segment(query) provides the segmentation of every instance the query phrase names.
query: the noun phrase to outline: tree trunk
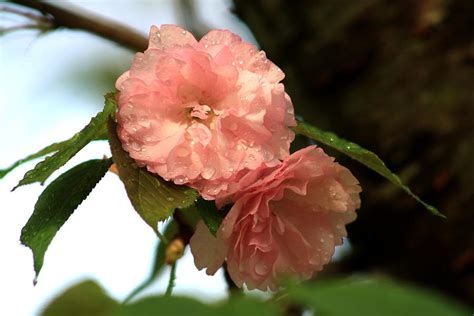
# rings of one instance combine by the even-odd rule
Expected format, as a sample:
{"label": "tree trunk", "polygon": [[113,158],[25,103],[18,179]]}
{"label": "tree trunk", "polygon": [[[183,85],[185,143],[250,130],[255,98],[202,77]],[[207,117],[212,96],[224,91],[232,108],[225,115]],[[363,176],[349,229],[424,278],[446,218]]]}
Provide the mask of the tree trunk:
{"label": "tree trunk", "polygon": [[404,279],[441,290],[470,304],[474,304],[474,211],[474,170],[471,162],[474,154],[474,1],[438,0],[397,1],[383,0],[315,0],[296,1],[274,0],[234,0],[236,13],[250,28],[269,57],[286,72],[285,84],[298,112],[305,120],[335,132],[377,153],[421,197],[439,208],[449,218],[445,220],[431,215],[411,198],[372,172],[342,156],[335,156],[360,179],[364,189],[362,206],[358,220],[349,226],[349,234],[354,252],[339,266],[344,272],[367,271],[382,271]]}

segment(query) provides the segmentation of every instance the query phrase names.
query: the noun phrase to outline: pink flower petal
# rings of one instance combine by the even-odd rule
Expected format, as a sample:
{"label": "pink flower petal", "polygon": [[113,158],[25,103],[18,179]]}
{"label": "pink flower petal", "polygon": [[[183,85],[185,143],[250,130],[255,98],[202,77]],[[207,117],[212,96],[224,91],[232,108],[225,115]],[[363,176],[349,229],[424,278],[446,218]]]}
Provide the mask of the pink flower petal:
{"label": "pink flower petal", "polygon": [[[310,146],[294,153],[277,165],[270,167],[264,167],[241,174],[230,187],[230,193],[225,191],[218,196],[217,202],[219,206],[233,200],[233,206],[222,223],[214,243],[221,244],[219,260],[222,264],[222,252],[224,254],[230,276],[238,286],[246,284],[249,289],[276,290],[279,286],[279,280],[284,277],[297,277],[301,279],[308,279],[330,262],[336,246],[342,243],[342,238],[347,235],[345,226],[356,218],[356,210],[360,205],[359,194],[361,190],[358,182],[347,169],[336,163],[320,149],[314,146]],[[196,239],[191,248],[195,247],[193,253],[200,257],[205,246]],[[208,266],[201,261],[197,268],[203,268]],[[211,271],[217,270],[214,261]]]}
{"label": "pink flower petal", "polygon": [[142,53],[137,53],[129,70],[119,77],[115,85],[119,91],[117,119],[123,146],[140,165],[166,179],[195,187],[207,199],[215,199],[220,192],[228,192],[228,186],[233,183],[240,172],[259,168],[263,165],[272,166],[289,155],[289,146],[295,135],[289,127],[295,125],[291,100],[285,94],[283,85],[278,83],[284,76],[272,74],[274,67],[254,46],[241,40],[239,36],[224,30],[212,30],[198,42],[190,33],[175,25],[164,25],[159,28],[154,25],[150,31],[149,49]]}

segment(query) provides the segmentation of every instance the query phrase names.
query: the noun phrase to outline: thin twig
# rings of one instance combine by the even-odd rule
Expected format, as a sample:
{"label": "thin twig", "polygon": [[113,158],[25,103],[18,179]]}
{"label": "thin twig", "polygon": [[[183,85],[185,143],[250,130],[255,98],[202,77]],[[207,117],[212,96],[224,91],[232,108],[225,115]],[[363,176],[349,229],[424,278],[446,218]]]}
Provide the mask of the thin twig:
{"label": "thin twig", "polygon": [[170,276],[168,286],[166,290],[165,296],[171,296],[173,288],[175,284],[176,275],[176,271],[177,261],[175,261],[171,266]]}
{"label": "thin twig", "polygon": [[4,12],[6,13],[13,14],[24,17],[25,18],[36,21],[40,23],[46,23],[50,21],[47,18],[42,15],[33,13],[18,9],[14,7],[5,5],[0,5],[0,12]]}
{"label": "thin twig", "polygon": [[168,245],[169,244],[169,240],[162,234],[161,233],[157,228],[156,231],[155,231],[157,235],[160,240],[164,245]]}
{"label": "thin twig", "polygon": [[19,25],[5,28],[0,28],[0,35],[3,35],[7,33],[21,30],[32,29],[36,29],[41,31],[45,31],[46,30],[44,27],[44,26],[36,24],[21,24],[23,25]]}
{"label": "thin twig", "polygon": [[68,4],[68,9],[64,8],[45,2],[33,0],[11,0],[11,2],[40,11],[46,16],[52,16],[53,28],[67,27],[66,28],[83,30],[94,34],[106,39],[110,40],[135,51],[144,51],[148,45],[148,41],[145,36],[127,26],[105,18],[96,15]]}

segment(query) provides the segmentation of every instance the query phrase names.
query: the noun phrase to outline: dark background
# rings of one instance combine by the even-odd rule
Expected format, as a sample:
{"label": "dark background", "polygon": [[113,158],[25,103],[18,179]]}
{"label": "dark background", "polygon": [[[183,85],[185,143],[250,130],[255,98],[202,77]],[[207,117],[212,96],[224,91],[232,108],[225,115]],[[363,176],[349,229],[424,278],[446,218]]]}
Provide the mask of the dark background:
{"label": "dark background", "polygon": [[350,0],[289,1],[281,0],[235,0],[235,12],[249,27],[269,58],[281,67],[286,74],[285,84],[298,112],[305,120],[325,129],[333,131],[375,152],[423,199],[438,207],[448,218],[444,220],[431,215],[410,197],[374,173],[355,162],[331,152],[359,178],[364,189],[362,206],[358,220],[349,226],[349,234],[354,252],[324,273],[383,272],[422,285],[438,289],[469,304],[474,305],[474,215],[472,208],[474,201],[474,172],[472,166],[474,152],[474,1],[440,0],[395,1],[383,0],[358,1]]}

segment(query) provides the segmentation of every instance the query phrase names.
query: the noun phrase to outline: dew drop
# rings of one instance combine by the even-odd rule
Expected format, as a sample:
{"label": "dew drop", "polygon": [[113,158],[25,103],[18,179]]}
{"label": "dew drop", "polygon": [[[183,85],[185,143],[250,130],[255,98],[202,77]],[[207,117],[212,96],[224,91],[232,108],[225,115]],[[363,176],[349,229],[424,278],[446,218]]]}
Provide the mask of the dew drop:
{"label": "dew drop", "polygon": [[174,197],[170,196],[166,198],[168,202],[169,201],[171,202],[175,200]]}
{"label": "dew drop", "polygon": [[215,173],[215,169],[213,167],[209,166],[208,166],[204,168],[201,174],[203,178],[207,180],[211,178],[214,174]]}
{"label": "dew drop", "polygon": [[135,142],[132,142],[130,145],[132,149],[132,150],[136,151],[140,151],[144,149],[142,147],[139,143]]}
{"label": "dew drop", "polygon": [[274,156],[272,152],[268,151],[264,151],[263,153],[263,157],[264,161],[271,161],[269,160],[273,159]]}
{"label": "dew drop", "polygon": [[174,179],[175,184],[181,185],[187,182],[188,180],[189,179],[185,176],[180,176]]}
{"label": "dew drop", "polygon": [[184,157],[188,155],[189,154],[189,150],[187,148],[181,147],[177,149],[177,155],[180,157]]}

